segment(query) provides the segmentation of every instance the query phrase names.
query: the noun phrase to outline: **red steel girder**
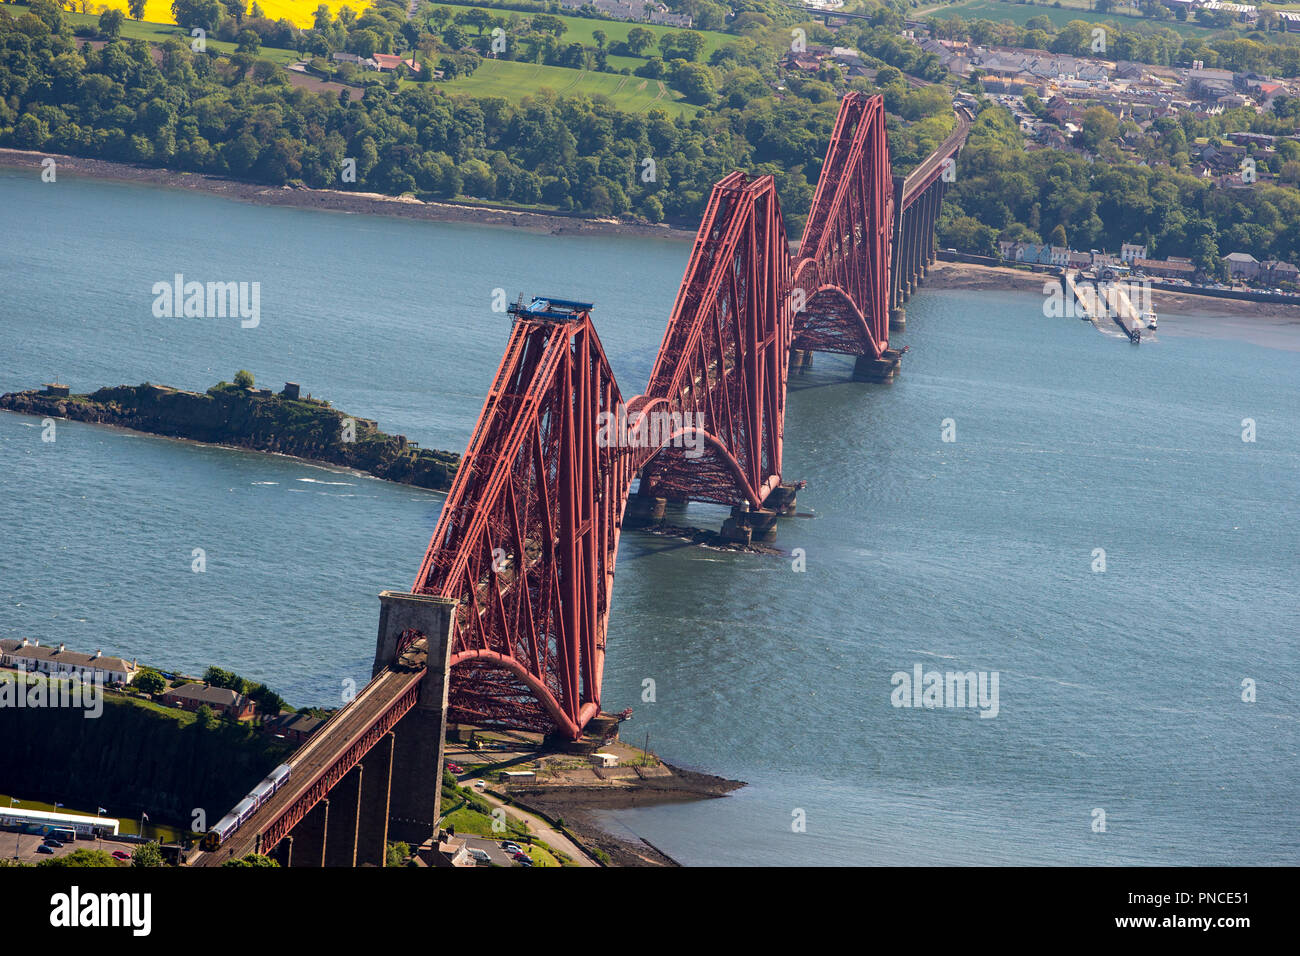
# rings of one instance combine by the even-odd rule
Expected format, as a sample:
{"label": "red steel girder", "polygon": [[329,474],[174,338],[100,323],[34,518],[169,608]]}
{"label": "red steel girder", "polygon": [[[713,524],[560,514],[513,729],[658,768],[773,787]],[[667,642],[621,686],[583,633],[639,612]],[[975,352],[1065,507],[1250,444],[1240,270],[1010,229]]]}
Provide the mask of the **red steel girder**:
{"label": "red steel girder", "polygon": [[704,455],[691,460],[679,446],[639,449],[635,463],[654,492],[671,498],[733,503],[746,499],[757,508],[780,481],[788,351],[793,327],[789,296],[790,260],[784,223],[772,176],[751,180],[736,171],[714,186],[645,394],[631,403],[635,413],[680,415],[702,441]]}
{"label": "red steel girder", "polygon": [[507,349],[412,590],[458,600],[453,624],[449,709],[449,720],[561,732],[575,738],[599,708],[609,601],[623,505],[631,475],[631,458],[616,447],[597,447],[600,414],[614,413],[622,399],[587,310],[552,318],[522,316],[515,323]]}
{"label": "red steel girder", "polygon": [[851,93],[842,102],[799,250],[794,279],[795,296],[807,304],[795,316],[794,348],[880,357],[888,347],[890,255],[895,212],[883,97]]}
{"label": "red steel girder", "polygon": [[[632,477],[640,471],[643,488],[667,498],[760,506],[781,480],[788,355],[791,347],[881,357],[888,345],[891,246],[896,211],[882,97],[853,93],[843,100],[798,256],[792,259],[772,176],[752,180],[734,171],[712,191],[646,391],[624,406],[585,307],[560,321],[523,314],[513,333],[413,589],[456,600],[448,713],[453,721],[560,732],[575,738],[599,708],[610,594],[622,515]],[[633,435],[650,415],[664,415],[673,425],[654,446],[605,447],[596,439],[601,413],[624,420]]]}

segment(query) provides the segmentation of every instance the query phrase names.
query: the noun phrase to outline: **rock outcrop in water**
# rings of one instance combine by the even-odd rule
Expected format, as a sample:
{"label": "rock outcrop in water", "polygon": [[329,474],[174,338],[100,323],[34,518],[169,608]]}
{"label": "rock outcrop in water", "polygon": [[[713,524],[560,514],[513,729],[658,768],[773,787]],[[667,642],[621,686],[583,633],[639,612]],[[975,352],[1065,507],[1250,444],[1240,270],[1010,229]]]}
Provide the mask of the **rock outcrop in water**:
{"label": "rock outcrop in water", "polygon": [[318,399],[298,397],[287,389],[280,393],[222,383],[202,394],[147,383],[137,386],[108,387],[86,395],[61,394],[62,389],[33,390],[0,395],[0,408],[25,414],[112,425],[165,436],[289,455],[349,468],[393,481],[441,491],[450,488],[460,459],[455,453],[418,448],[403,436],[381,433],[374,421],[349,416]]}

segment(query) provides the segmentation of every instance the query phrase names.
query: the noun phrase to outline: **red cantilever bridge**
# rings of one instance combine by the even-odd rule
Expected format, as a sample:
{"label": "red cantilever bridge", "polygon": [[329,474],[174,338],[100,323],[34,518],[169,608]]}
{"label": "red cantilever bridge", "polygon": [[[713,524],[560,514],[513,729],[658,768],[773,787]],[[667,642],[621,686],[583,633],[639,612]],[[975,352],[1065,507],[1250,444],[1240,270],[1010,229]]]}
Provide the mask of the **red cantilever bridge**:
{"label": "red cantilever bridge", "polygon": [[900,361],[888,338],[903,322],[903,305],[936,255],[934,229],[952,164],[966,138],[970,117],[960,110],[953,134],[908,177],[892,176],[882,97],[853,93],[841,106],[801,243],[792,255],[773,179],[734,172],[714,186],[646,391],[625,399],[604,353],[586,303],[540,298],[514,307],[511,336],[412,590],[383,593],[373,680],[290,760],[290,779],[216,851],[199,858],[210,865],[247,852],[276,850],[292,865],[382,864],[385,839],[423,842],[437,825],[444,721],[535,730],[575,740],[599,714],[609,612],[621,528],[662,518],[665,501],[704,501],[733,506],[723,535],[744,540],[771,532],[778,515],[793,510],[795,487],[781,482],[787,372],[817,350],[856,356],[855,378],[891,381]]}

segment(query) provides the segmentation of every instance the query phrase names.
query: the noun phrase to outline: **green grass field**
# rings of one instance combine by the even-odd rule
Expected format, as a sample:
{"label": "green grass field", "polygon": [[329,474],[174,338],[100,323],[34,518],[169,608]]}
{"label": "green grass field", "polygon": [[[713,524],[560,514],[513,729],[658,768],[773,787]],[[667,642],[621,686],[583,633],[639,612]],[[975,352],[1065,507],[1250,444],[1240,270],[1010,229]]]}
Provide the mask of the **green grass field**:
{"label": "green grass field", "polygon": [[635,77],[500,60],[485,60],[471,76],[440,83],[441,88],[474,96],[498,96],[515,103],[546,88],[563,95],[607,96],[619,109],[629,112],[645,112],[652,108],[662,109],[669,117],[695,115],[699,108],[683,101],[681,95],[659,81]]}
{"label": "green grass field", "polygon": [[935,8],[929,15],[942,19],[958,16],[966,20],[983,19],[1000,22],[1010,22],[1022,26],[1034,16],[1045,16],[1057,27],[1063,26],[1072,20],[1080,20],[1093,23],[1109,22],[1130,31],[1144,27],[1168,27],[1181,35],[1206,37],[1218,32],[1192,23],[1184,23],[1176,20],[1160,21],[1117,14],[1101,14],[1089,11],[1086,4],[1056,7],[1044,4],[1022,4],[990,0],[967,0],[967,2]]}
{"label": "green grass field", "polygon": [[[593,31],[599,29],[607,35],[610,44],[625,41],[631,28],[640,26],[651,31],[656,37],[656,45],[647,51],[647,55],[660,56],[657,44],[662,34],[677,32],[679,28],[623,21],[591,19],[569,15],[558,15],[558,19],[564,22],[569,29],[560,38],[561,43],[577,41],[589,46],[595,46]],[[722,46],[736,42],[736,37],[713,31],[698,31],[706,40],[700,60],[707,62],[709,56]],[[508,18],[513,12],[524,18],[530,14],[484,5],[480,7],[499,17]],[[471,4],[451,4],[433,3],[460,13],[475,7]],[[611,57],[611,66],[616,60],[638,62],[635,58]],[[475,31],[469,28],[468,33],[474,35]]]}

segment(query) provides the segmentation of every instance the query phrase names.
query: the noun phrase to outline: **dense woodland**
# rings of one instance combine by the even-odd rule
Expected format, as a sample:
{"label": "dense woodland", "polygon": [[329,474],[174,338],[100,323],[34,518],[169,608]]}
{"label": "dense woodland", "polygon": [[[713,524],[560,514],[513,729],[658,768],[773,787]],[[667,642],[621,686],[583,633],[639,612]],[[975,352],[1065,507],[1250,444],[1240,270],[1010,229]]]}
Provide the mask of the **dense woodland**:
{"label": "dense woodland", "polygon": [[[542,94],[515,107],[500,99],[451,96],[428,84],[408,84],[396,91],[381,81],[367,86],[354,100],[349,89],[336,96],[291,87],[282,70],[247,53],[224,57],[195,53],[179,40],[162,43],[156,63],[144,41],[116,39],[97,50],[73,37],[54,4],[38,0],[30,12],[14,18],[0,8],[0,145],[148,164],[276,184],[294,183],[439,198],[466,197],[603,215],[635,214],[652,221],[696,222],[712,184],[734,168],[775,175],[788,216],[796,221],[807,211],[837,110],[835,90],[818,80],[808,97],[791,93],[781,102],[754,67],[723,71],[715,107],[691,119],[623,113],[604,102]],[[947,98],[941,90],[911,90],[896,69],[880,77],[897,119],[896,162],[913,164],[946,135],[952,121]],[[346,158],[356,159],[356,183],[345,183],[340,175]],[[645,158],[655,159],[655,176],[645,182]]]}
{"label": "dense woodland", "polygon": [[[796,228],[810,204],[841,93],[848,88],[884,91],[896,171],[910,169],[951,127],[950,91],[942,86],[913,89],[898,68],[925,76],[938,64],[896,34],[902,19],[888,10],[844,29],[837,39],[810,23],[808,40],[859,46],[878,69],[874,79],[848,79],[828,61],[817,75],[795,75],[778,64],[790,26],[754,11],[732,45],[699,65],[716,85],[708,106],[690,118],[622,112],[607,100],[540,94],[514,106],[501,99],[450,95],[432,84],[373,77],[364,88],[333,95],[291,87],[282,69],[248,51],[227,56],[195,53],[179,40],[164,43],[154,56],[143,41],[112,39],[99,51],[75,36],[55,4],[38,0],[30,11],[12,17],[0,5],[0,145],[163,166],[261,182],[414,194],[423,198],[468,198],[596,215],[624,215],[694,225],[713,183],[734,168],[775,175],[787,217]],[[1021,136],[1007,112],[984,103],[940,224],[943,245],[988,253],[1002,236],[1116,250],[1123,241],[1147,241],[1154,256],[1186,255],[1213,272],[1218,256],[1238,249],[1264,258],[1300,259],[1300,193],[1285,184],[1300,181],[1300,145],[1287,141],[1259,162],[1282,179],[1241,189],[1220,189],[1187,173],[1187,147],[1195,138],[1237,129],[1286,134],[1294,130],[1300,103],[1280,99],[1273,114],[1233,111],[1208,119],[1166,119],[1142,134],[1091,111],[1078,145],[1105,161],[1074,151],[1025,151]],[[340,177],[347,158],[356,159],[355,184]],[[348,45],[362,21],[328,41]],[[313,31],[299,31],[295,42],[311,43]],[[654,159],[654,177],[646,182],[646,158]],[[1130,137],[1126,153],[1117,150],[1120,135]]]}

